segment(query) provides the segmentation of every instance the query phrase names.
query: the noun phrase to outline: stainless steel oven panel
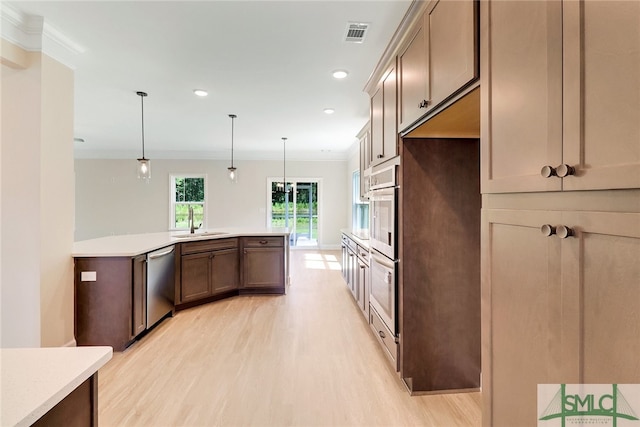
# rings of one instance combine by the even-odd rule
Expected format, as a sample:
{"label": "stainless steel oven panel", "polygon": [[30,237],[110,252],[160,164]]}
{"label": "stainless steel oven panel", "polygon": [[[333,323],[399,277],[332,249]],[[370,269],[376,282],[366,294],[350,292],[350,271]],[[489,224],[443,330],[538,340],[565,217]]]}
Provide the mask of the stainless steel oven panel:
{"label": "stainless steel oven panel", "polygon": [[397,335],[396,322],[396,305],[397,295],[396,272],[397,262],[385,257],[374,250],[371,252],[370,265],[371,282],[370,285],[370,303],[376,311],[389,330],[395,335]]}
{"label": "stainless steel oven panel", "polygon": [[369,240],[370,246],[388,257],[392,259],[396,259],[396,220],[395,215],[397,207],[396,204],[396,196],[397,188],[394,187],[390,188],[378,189],[371,192],[370,201],[370,225]]}

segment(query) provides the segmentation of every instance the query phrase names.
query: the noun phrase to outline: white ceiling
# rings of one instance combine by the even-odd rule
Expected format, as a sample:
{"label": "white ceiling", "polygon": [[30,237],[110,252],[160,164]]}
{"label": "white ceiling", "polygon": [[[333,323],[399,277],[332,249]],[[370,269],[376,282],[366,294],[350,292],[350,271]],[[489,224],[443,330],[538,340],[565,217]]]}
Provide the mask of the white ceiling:
{"label": "white ceiling", "polygon": [[[9,2],[9,7],[29,15],[44,17],[45,29],[51,29],[78,50],[58,49],[55,58],[75,69],[75,137],[85,139],[75,143],[76,157],[136,158],[141,155],[141,101],[136,91],[145,91],[145,155],[150,158],[229,158],[231,144],[231,113],[238,115],[235,121],[234,153],[235,159],[281,158],[283,137],[287,137],[287,158],[326,159],[345,158],[359,131],[367,122],[369,113],[368,95],[363,92],[364,86],[411,2],[402,0],[382,1],[237,1],[79,1]],[[344,42],[347,22],[365,22],[371,24],[362,44]],[[344,80],[335,80],[330,74],[337,69],[349,70],[350,75]],[[193,89],[208,89],[209,97],[195,97]],[[334,115],[324,114],[324,108],[335,108]]]}

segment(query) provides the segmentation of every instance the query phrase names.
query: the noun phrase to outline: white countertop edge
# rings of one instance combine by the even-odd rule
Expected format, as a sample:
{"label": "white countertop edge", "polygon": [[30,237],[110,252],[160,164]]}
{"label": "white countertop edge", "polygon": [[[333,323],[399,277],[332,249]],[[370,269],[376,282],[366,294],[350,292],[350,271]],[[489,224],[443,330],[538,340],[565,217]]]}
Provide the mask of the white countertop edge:
{"label": "white countertop edge", "polygon": [[[213,229],[199,230],[191,236],[187,231],[180,231],[114,236],[110,236],[82,241],[74,242],[71,255],[75,258],[102,257],[132,257],[143,254],[175,244],[194,241],[240,237],[261,236],[287,236],[291,233],[286,229],[255,228],[257,229]],[[221,234],[204,234],[202,233],[223,233]],[[186,235],[190,237],[176,237]]]}
{"label": "white countertop edge", "polygon": [[[0,358],[2,365],[2,409],[0,417],[0,425],[5,426],[30,426],[54,407],[85,381],[93,375],[113,357],[113,347],[103,346],[85,347],[28,348],[14,349],[0,349]],[[59,384],[60,380],[60,373],[56,373],[57,377],[48,383],[46,378],[33,379],[33,375],[44,375],[36,368],[25,366],[14,366],[15,360],[7,361],[6,356],[10,356],[10,352],[19,357],[19,362],[24,364],[54,360],[56,367],[61,370],[67,370],[63,384]],[[70,367],[65,364],[77,362],[80,356],[87,363]],[[23,400],[15,402],[16,397],[22,399],[26,395],[37,401],[30,402]],[[28,387],[38,387],[38,393],[32,392]],[[20,389],[16,390],[16,382]]]}

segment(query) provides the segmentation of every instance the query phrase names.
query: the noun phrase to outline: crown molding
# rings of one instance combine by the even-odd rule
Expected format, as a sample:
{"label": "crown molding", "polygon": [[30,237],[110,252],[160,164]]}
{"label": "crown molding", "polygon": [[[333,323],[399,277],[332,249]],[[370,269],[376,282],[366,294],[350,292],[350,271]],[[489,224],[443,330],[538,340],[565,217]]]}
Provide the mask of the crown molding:
{"label": "crown molding", "polygon": [[411,34],[411,30],[427,8],[427,6],[434,2],[431,0],[413,0],[406,13],[384,51],[376,66],[369,77],[363,89],[366,92],[370,95],[374,94],[375,89],[389,65],[396,56],[401,47],[406,43],[408,38]]}
{"label": "crown molding", "polygon": [[0,3],[1,31],[2,38],[29,52],[42,52],[70,68],[75,69],[73,58],[86,52],[86,48],[72,40],[60,31],[47,23],[43,17],[26,14],[14,7],[4,2]]}

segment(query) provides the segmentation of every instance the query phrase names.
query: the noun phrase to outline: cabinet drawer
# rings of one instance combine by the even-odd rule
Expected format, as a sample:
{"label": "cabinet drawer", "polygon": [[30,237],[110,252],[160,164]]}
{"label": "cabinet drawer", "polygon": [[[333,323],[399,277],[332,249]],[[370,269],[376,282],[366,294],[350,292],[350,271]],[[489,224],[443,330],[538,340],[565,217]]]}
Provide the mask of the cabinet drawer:
{"label": "cabinet drawer", "polygon": [[182,255],[225,249],[236,248],[238,247],[238,238],[225,238],[223,239],[215,239],[182,243]]}
{"label": "cabinet drawer", "polygon": [[284,238],[281,236],[273,236],[271,237],[250,237],[244,238],[243,243],[244,241],[244,247],[284,247]]}
{"label": "cabinet drawer", "polygon": [[386,326],[373,308],[370,308],[370,326],[374,332],[374,334],[382,346],[386,355],[390,359],[395,370],[398,371],[398,344],[395,339],[395,337]]}

